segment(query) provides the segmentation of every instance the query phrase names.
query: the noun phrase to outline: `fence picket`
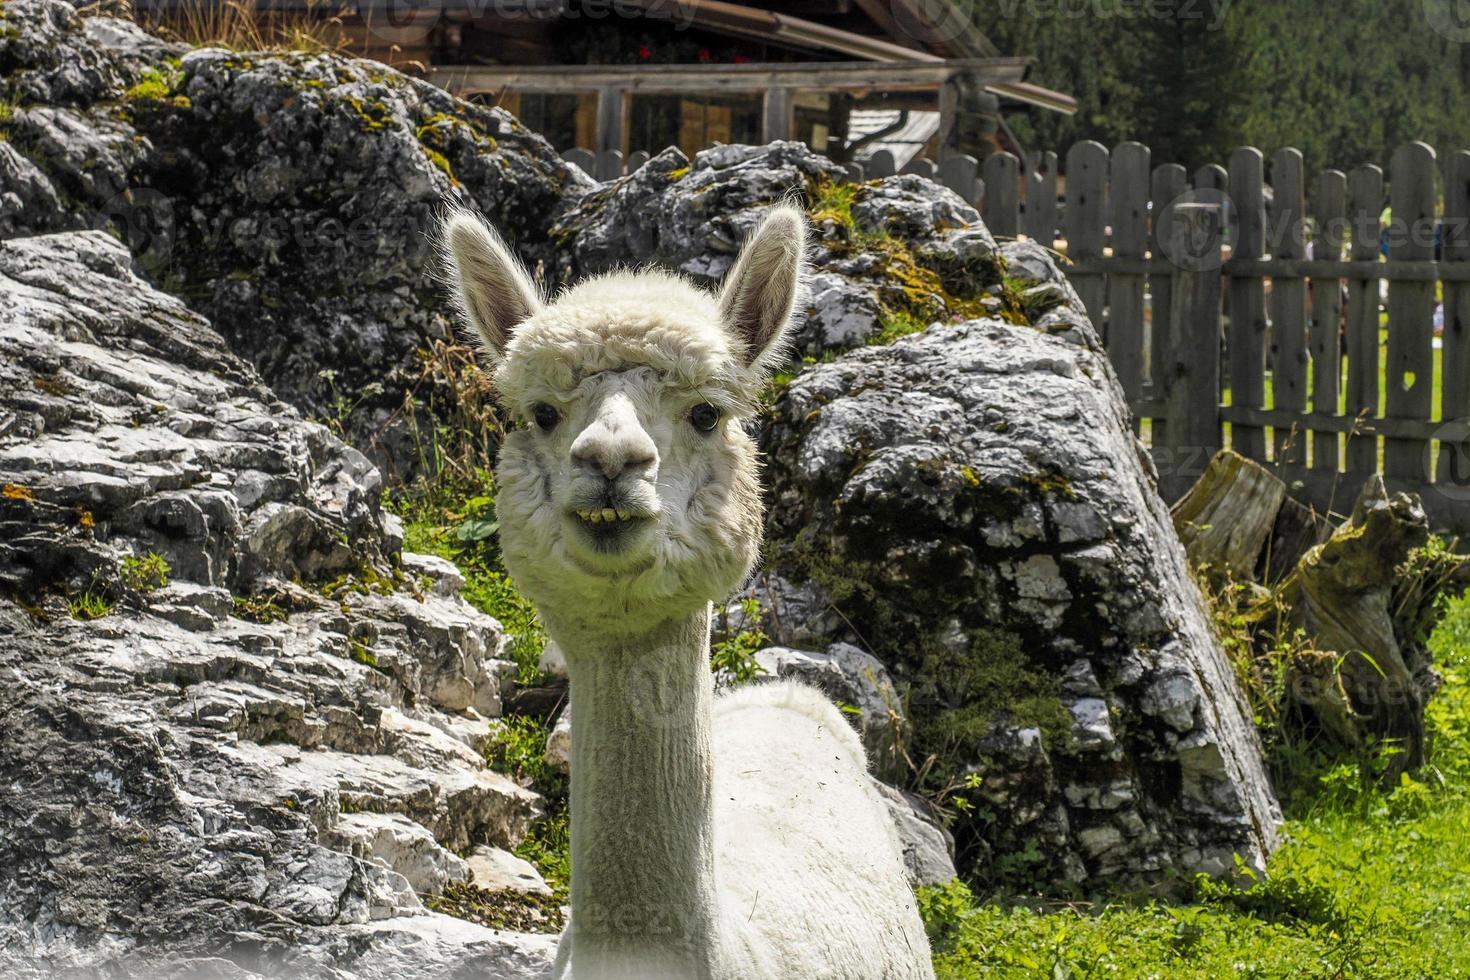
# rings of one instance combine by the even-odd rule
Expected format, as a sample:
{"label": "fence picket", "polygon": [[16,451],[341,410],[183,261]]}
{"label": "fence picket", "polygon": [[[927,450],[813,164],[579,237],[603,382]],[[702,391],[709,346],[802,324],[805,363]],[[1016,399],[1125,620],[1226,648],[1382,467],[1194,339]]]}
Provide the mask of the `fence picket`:
{"label": "fence picket", "polygon": [[1171,500],[1181,496],[1197,480],[1221,444],[1219,403],[1221,274],[1217,263],[1224,215],[1219,198],[1226,179],[1222,168],[1208,165],[1197,173],[1194,195],[1176,195],[1161,209],[1156,205],[1156,230],[1161,252],[1173,258],[1164,358],[1155,376],[1159,379],[1166,420],[1162,433],[1162,452],[1154,451],[1162,490]]}
{"label": "fence picket", "polygon": [[951,153],[944,158],[940,165],[940,182],[958,194],[968,203],[975,204],[979,202],[976,193],[976,180],[978,172],[978,162],[974,157],[965,154]]}
{"label": "fence picket", "polygon": [[[1311,305],[1310,342],[1312,365],[1312,413],[1315,418],[1336,418],[1339,409],[1341,358],[1342,284],[1337,277],[1317,277],[1311,283]],[[1315,227],[1312,255],[1314,259],[1340,260],[1342,256],[1346,215],[1347,178],[1341,171],[1328,170],[1318,176],[1311,193],[1311,212]],[[1336,432],[1317,430],[1312,432],[1311,465],[1314,470],[1336,473],[1340,462],[1339,437]]]}
{"label": "fence picket", "polygon": [[[1428,420],[1432,414],[1434,282],[1391,281],[1389,285],[1389,318],[1386,373],[1386,418]],[[1418,141],[1398,148],[1391,159],[1390,194],[1391,198],[1390,260],[1433,260],[1434,254],[1437,167],[1433,148]],[[1428,479],[1428,445],[1422,440],[1391,437],[1384,440],[1384,472],[1386,476]]]}
{"label": "fence picket", "polygon": [[563,160],[580,168],[589,176],[595,176],[596,168],[596,156],[589,150],[581,148],[574,148],[564,151],[561,155]]}
{"label": "fence picket", "polygon": [[[1379,281],[1376,275],[1371,278],[1352,278],[1349,283],[1346,355],[1348,363],[1345,409],[1347,415],[1371,420],[1347,439],[1347,465],[1350,472],[1369,474],[1377,471],[1377,437],[1371,421],[1379,412]],[[1351,260],[1376,262],[1379,257],[1379,230],[1383,199],[1383,176],[1380,167],[1370,165],[1357,168],[1349,177],[1351,204]]]}
{"label": "fence picket", "polygon": [[[1442,355],[1442,394],[1441,417],[1447,424],[1441,428],[1443,439],[1436,474],[1436,483],[1443,484],[1441,491],[1456,486],[1461,494],[1470,482],[1470,282],[1448,282],[1444,283]],[[1446,263],[1470,263],[1470,151],[1462,150],[1452,154],[1445,162],[1445,200],[1443,258]]]}
{"label": "fence picket", "polygon": [[[1306,281],[1299,277],[1273,277],[1270,305],[1270,327],[1273,407],[1302,415],[1307,408]],[[1301,151],[1285,147],[1271,158],[1271,185],[1273,191],[1269,240],[1273,257],[1289,260],[1305,258],[1304,195],[1303,161]],[[1278,465],[1303,465],[1307,458],[1307,435],[1305,429],[1278,427],[1274,430],[1275,458]]]}
{"label": "fence picket", "polygon": [[[1097,141],[1083,141],[1073,145],[1067,155],[1067,189],[1065,221],[1068,258],[1078,263],[1100,260],[1103,256],[1108,150]],[[1106,284],[1105,277],[1097,272],[1087,273],[1078,272],[1071,275],[1073,285],[1099,334],[1103,334],[1104,312],[1103,307]]]}
{"label": "fence picket", "polygon": [[901,173],[906,174],[914,174],[931,180],[935,179],[937,171],[934,161],[923,157],[916,157],[903,167]]}
{"label": "fence picket", "polygon": [[600,181],[616,180],[624,174],[624,161],[622,151],[615,149],[607,149],[599,152],[596,157],[596,179]]}
{"label": "fence picket", "polygon": [[[1150,303],[1148,361],[1145,376],[1155,394],[1161,398],[1164,385],[1164,374],[1169,356],[1170,324],[1174,278],[1173,273],[1161,271],[1151,273],[1148,280]],[[1154,261],[1167,260],[1169,250],[1166,246],[1169,230],[1163,222],[1170,206],[1186,193],[1187,174],[1183,165],[1170,163],[1155,167],[1151,177],[1150,195],[1153,205],[1149,244]],[[1151,436],[1155,444],[1166,444],[1167,417],[1151,419]]]}
{"label": "fence picket", "polygon": [[[1233,275],[1230,279],[1230,323],[1228,337],[1232,405],[1252,409],[1264,408],[1264,362],[1266,331],[1264,281],[1259,276]],[[1243,147],[1233,152],[1229,167],[1229,195],[1235,209],[1235,219],[1232,226],[1237,232],[1231,258],[1260,259],[1264,253],[1263,154],[1253,147]],[[1235,422],[1232,429],[1232,446],[1248,458],[1263,462],[1267,460],[1264,429],[1255,423]]]}
{"label": "fence picket", "polygon": [[1053,246],[1057,229],[1057,154],[1048,150],[1041,158],[1039,167],[1028,171],[1025,182],[1024,232],[1027,237],[1049,248]]}
{"label": "fence picket", "polygon": [[[1150,156],[1148,148],[1136,142],[1123,142],[1114,149],[1110,158],[1110,195],[1112,203],[1112,251],[1117,257],[1142,259],[1146,252],[1148,237],[1148,207]],[[1144,337],[1144,276],[1122,273],[1109,277],[1107,347],[1112,362],[1130,404],[1137,403],[1142,393]]]}
{"label": "fence picket", "polygon": [[1002,151],[990,154],[984,161],[982,175],[986,190],[983,209],[985,223],[993,235],[1004,238],[1015,238],[1019,230],[1019,161],[1013,154]]}

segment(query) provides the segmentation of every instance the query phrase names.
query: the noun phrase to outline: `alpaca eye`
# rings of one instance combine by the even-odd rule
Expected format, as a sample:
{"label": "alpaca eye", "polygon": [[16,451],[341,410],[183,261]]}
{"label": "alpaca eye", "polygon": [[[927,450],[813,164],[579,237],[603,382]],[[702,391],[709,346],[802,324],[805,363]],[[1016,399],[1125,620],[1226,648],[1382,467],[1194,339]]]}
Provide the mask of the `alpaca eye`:
{"label": "alpaca eye", "polygon": [[533,417],[537,425],[542,431],[549,432],[556,427],[561,418],[559,411],[554,407],[546,403],[537,403],[532,410]]}
{"label": "alpaca eye", "polygon": [[689,422],[699,431],[705,433],[712,432],[720,420],[720,410],[707,402],[696,406],[689,412]]}

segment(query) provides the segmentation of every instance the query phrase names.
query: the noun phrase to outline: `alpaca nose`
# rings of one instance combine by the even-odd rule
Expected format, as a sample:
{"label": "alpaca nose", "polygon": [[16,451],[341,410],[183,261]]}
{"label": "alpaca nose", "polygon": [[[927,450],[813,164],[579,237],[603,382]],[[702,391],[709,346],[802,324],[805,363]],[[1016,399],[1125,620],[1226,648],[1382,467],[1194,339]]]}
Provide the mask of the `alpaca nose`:
{"label": "alpaca nose", "polygon": [[616,480],[626,472],[652,478],[659,462],[656,446],[640,424],[631,402],[626,396],[619,395],[609,399],[593,423],[582,431],[571,447],[571,457],[579,467],[601,475],[608,481]]}

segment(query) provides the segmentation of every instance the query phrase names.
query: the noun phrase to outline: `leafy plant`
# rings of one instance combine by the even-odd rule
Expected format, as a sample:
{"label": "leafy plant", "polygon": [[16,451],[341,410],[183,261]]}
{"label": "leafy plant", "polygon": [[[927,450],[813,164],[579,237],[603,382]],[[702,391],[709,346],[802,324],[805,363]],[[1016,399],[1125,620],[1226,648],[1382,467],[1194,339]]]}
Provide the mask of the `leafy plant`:
{"label": "leafy plant", "polygon": [[68,607],[72,617],[79,620],[88,621],[102,618],[110,615],[115,605],[104,596],[90,589],[86,591],[68,598]]}
{"label": "leafy plant", "polygon": [[[746,683],[765,672],[765,668],[756,660],[755,654],[766,645],[768,638],[761,629],[747,627],[730,634],[727,616],[721,613],[721,631],[724,635],[713,642],[711,652],[711,667],[717,674],[721,674],[734,684]],[[759,623],[761,611],[759,600],[748,597],[740,603],[744,624]]]}
{"label": "leafy plant", "polygon": [[126,90],[123,97],[129,101],[162,101],[168,98],[177,90],[183,79],[182,70],[176,65],[165,65],[159,66],[151,66],[144,69],[136,83]]}
{"label": "leafy plant", "polygon": [[377,657],[366,642],[359,640],[351,640],[349,644],[349,656],[356,662],[375,669],[379,669],[379,662]]}
{"label": "leafy plant", "polygon": [[405,549],[435,555],[454,561],[466,578],[462,596],[477,608],[498,620],[507,632],[509,657],[517,664],[517,683],[527,687],[539,682],[539,659],[546,642],[546,633],[530,601],[520,594],[501,563],[498,542],[498,525],[494,518],[494,481],[489,471],[476,472],[469,495],[459,499],[444,483],[431,487],[425,484],[417,498],[393,505],[405,519]]}
{"label": "leafy plant", "polygon": [[870,340],[871,345],[878,346],[890,344],[902,337],[921,332],[929,326],[929,322],[909,312],[884,309],[879,319],[879,331]]}
{"label": "leafy plant", "polygon": [[551,728],[545,721],[525,716],[507,715],[494,724],[486,753],[487,765],[536,789],[546,799],[547,815],[537,822],[513,852],[535,865],[561,902],[566,900],[570,884],[570,841],[567,808],[569,788],[566,776],[547,761],[544,753]]}
{"label": "leafy plant", "polygon": [[140,593],[150,593],[167,586],[171,569],[168,563],[161,555],[151,551],[142,556],[126,556],[121,563],[120,576],[122,584],[129,590]]}

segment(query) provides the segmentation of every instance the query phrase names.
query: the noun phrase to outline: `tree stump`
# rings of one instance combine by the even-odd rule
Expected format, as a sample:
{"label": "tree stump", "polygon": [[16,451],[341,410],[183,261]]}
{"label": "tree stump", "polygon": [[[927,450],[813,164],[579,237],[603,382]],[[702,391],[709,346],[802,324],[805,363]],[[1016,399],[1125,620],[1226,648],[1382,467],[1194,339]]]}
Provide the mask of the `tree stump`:
{"label": "tree stump", "polygon": [[1253,653],[1257,658],[1280,656],[1284,645],[1314,653],[1289,657],[1285,694],[1293,713],[1342,749],[1361,750],[1371,742],[1387,742],[1401,750],[1390,759],[1384,774],[1390,780],[1424,762],[1424,705],[1439,683],[1424,642],[1438,617],[1437,594],[1465,581],[1467,558],[1444,551],[1421,552],[1430,538],[1428,521],[1418,498],[1408,494],[1387,495],[1381,476],[1367,481],[1349,519],[1338,527],[1290,498],[1285,483],[1264,467],[1228,450],[1218,453],[1201,479],[1173,508],[1173,517],[1192,563],[1218,582],[1249,583],[1243,620],[1253,624]]}

